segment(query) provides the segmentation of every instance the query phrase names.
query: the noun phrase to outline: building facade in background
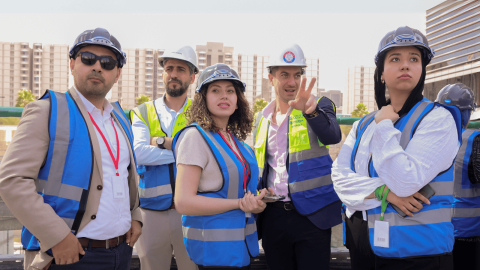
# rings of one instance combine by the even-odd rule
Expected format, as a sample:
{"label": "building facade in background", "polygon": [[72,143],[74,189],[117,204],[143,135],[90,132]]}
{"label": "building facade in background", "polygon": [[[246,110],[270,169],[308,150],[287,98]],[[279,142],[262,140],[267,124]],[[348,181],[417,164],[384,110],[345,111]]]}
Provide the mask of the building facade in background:
{"label": "building facade in background", "polygon": [[[47,89],[64,92],[68,90],[69,82],[69,45],[55,45],[35,43],[30,48],[29,43],[12,43],[0,42],[0,106],[15,106],[19,89],[29,89],[39,99]],[[198,76],[206,67],[219,63],[224,63],[237,70],[241,80],[247,84],[245,95],[251,106],[257,98],[262,98],[269,102],[275,98],[275,94],[269,81],[267,68],[269,57],[251,54],[234,53],[234,47],[229,47],[220,42],[207,42],[207,45],[196,45],[196,51],[200,73],[196,75],[195,81],[188,90],[188,96],[193,98],[198,82]],[[131,109],[137,106],[136,99],[141,95],[146,95],[152,100],[159,98],[165,94],[165,87],[163,79],[163,69],[157,61],[163,54],[166,49],[139,48],[125,49],[128,60],[117,83],[111,89],[110,101],[119,101],[124,109]],[[304,75],[308,81],[319,76],[319,58],[306,58],[307,67]],[[318,95],[321,91],[316,82],[312,93]]]}
{"label": "building facade in background", "polygon": [[336,109],[336,114],[342,114],[343,112],[343,93],[339,90],[328,90],[330,91],[326,91],[320,92],[321,93],[317,96],[324,96],[332,100],[335,105]]}
{"label": "building facade in background", "polygon": [[236,70],[237,70],[241,80],[246,84],[246,88],[245,95],[248,102],[252,105],[256,99],[260,98],[264,98],[266,100],[270,100],[274,99],[274,94],[272,90],[273,89],[268,79],[268,73],[266,67],[268,64],[268,56],[264,56],[239,54],[234,54],[233,60],[230,66]]}
{"label": "building facade in background", "polygon": [[445,1],[434,7],[426,11],[426,35],[430,45],[435,51],[435,56],[427,68],[424,96],[431,100],[435,100],[438,93],[445,85],[460,82],[470,87],[475,93],[476,102],[479,103],[480,97],[480,1],[469,0],[469,1],[450,1]]}
{"label": "building facade in background", "polygon": [[347,89],[344,93],[343,98],[343,104],[342,114],[351,114],[359,103],[362,103],[367,106],[367,110],[370,112],[377,109],[374,96],[374,77],[375,67],[356,66],[349,68],[348,73]]}
{"label": "building facade in background", "polygon": [[46,89],[62,92],[66,92],[69,88],[69,75],[70,71],[69,62],[69,45],[61,45],[49,44],[43,45],[40,43],[34,43],[32,48],[33,52],[32,77],[32,92],[37,98],[42,96],[45,93]]}
{"label": "building facade in background", "polygon": [[306,58],[305,60],[307,65],[304,76],[305,77],[307,78],[307,88],[308,86],[310,81],[314,76],[317,80],[317,84],[316,82],[312,91],[312,94],[319,93],[321,88],[318,86],[319,74],[319,59],[317,58]]}
{"label": "building facade in background", "polygon": [[0,106],[8,106],[10,107],[15,106],[19,90],[24,89],[31,89],[32,79],[31,72],[32,74],[32,50],[29,46],[29,43],[15,42],[17,43],[0,42]]}
{"label": "building facade in background", "polygon": [[136,98],[141,95],[145,95],[154,100],[154,94],[155,80],[159,73],[163,73],[158,71],[157,51],[153,49],[125,49],[124,51],[127,55],[127,62],[122,69],[121,76],[116,84],[112,87],[110,101],[118,101],[124,109],[131,109],[137,106],[136,103]]}
{"label": "building facade in background", "polygon": [[12,43],[0,42],[0,106],[15,106],[19,90],[26,89],[31,90],[34,95],[38,98],[48,89],[65,92],[68,90],[69,80],[69,68],[68,45],[44,45],[35,42],[31,48],[28,43]]}

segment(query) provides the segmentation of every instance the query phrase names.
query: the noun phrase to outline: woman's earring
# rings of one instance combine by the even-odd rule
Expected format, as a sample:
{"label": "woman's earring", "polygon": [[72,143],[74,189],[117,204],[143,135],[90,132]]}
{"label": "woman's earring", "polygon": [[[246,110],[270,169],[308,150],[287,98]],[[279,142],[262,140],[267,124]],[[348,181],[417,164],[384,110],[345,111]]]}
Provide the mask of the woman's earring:
{"label": "woman's earring", "polygon": [[385,83],[386,82],[382,79],[381,81],[383,85]]}

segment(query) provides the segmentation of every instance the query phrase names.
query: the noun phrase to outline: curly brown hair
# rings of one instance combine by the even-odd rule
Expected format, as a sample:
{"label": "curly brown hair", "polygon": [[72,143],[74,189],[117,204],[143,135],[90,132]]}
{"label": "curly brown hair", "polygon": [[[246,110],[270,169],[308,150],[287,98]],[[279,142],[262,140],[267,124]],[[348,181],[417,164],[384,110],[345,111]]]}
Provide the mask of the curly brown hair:
{"label": "curly brown hair", "polygon": [[[232,82],[236,92],[237,98],[237,104],[238,108],[234,112],[229,118],[227,128],[239,141],[244,141],[252,130],[253,117],[253,113],[240,86],[236,83]],[[185,114],[187,121],[187,125],[197,122],[204,130],[209,130],[217,133],[219,129],[215,124],[207,107],[206,96],[206,89],[209,85],[204,85],[200,91],[195,93],[191,106],[186,110]]]}

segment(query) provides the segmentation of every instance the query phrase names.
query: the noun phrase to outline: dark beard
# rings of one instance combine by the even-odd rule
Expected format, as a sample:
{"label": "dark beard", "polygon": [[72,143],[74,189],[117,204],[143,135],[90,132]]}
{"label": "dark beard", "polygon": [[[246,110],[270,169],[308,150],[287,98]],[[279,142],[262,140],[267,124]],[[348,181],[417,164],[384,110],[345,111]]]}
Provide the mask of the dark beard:
{"label": "dark beard", "polygon": [[168,82],[166,85],[166,92],[169,96],[173,97],[177,97],[181,96],[188,90],[189,86],[190,86],[189,81],[183,82],[177,79],[172,79],[169,81],[176,81],[182,85],[178,88],[174,89],[168,87]]}
{"label": "dark beard", "polygon": [[[87,76],[85,81],[76,83],[77,90],[85,97],[101,98],[105,98],[105,97],[112,87],[113,87],[114,81],[111,82],[113,83],[106,83],[104,78],[100,73],[93,71],[92,73]],[[92,85],[88,85],[88,82],[87,82],[89,78],[98,78],[103,84],[98,83],[98,84],[93,83]]]}

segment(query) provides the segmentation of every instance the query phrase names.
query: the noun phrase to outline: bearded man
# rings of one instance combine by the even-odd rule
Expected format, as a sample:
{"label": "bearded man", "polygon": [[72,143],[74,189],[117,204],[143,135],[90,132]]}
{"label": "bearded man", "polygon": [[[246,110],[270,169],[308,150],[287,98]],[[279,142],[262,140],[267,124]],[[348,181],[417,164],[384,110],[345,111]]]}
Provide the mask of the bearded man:
{"label": "bearded man", "polygon": [[166,87],[166,94],[154,101],[144,103],[133,109],[130,115],[134,137],[134,145],[138,166],[137,171],[140,176],[139,185],[140,211],[144,220],[143,234],[140,238],[136,246],[141,264],[143,270],[156,269],[169,269],[173,250],[176,258],[176,263],[179,270],[193,270],[198,268],[189,257],[183,242],[182,223],[181,216],[175,209],[173,198],[175,187],[175,175],[176,171],[175,162],[172,150],[172,140],[176,133],[186,126],[185,113],[192,100],[187,98],[187,91],[189,87],[195,80],[195,75],[198,71],[196,54],[192,47],[186,46],[175,50],[167,50],[159,59],[159,64],[164,68],[163,81]]}

